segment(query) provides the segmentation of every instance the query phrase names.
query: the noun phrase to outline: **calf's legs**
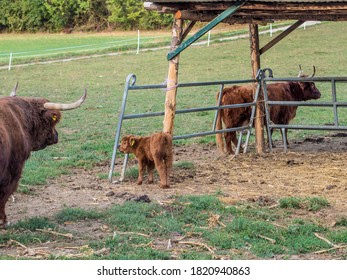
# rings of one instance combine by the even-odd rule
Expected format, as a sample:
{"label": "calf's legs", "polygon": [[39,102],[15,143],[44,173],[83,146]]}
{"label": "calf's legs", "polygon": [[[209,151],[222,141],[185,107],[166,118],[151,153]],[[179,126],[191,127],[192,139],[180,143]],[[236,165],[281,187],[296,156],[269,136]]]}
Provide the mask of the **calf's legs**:
{"label": "calf's legs", "polygon": [[160,179],[160,187],[163,188],[169,188],[170,184],[169,182],[169,178],[172,168],[173,160],[173,156],[171,155],[167,155],[163,157],[155,156],[154,159],[155,165],[159,175]]}
{"label": "calf's legs", "polygon": [[144,171],[146,167],[146,166],[145,162],[141,159],[139,159],[138,162],[138,177],[137,184],[140,185],[143,183],[143,179]]}
{"label": "calf's legs", "polygon": [[149,162],[147,166],[148,172],[148,183],[151,184],[153,183],[153,177],[155,165],[154,162]]}

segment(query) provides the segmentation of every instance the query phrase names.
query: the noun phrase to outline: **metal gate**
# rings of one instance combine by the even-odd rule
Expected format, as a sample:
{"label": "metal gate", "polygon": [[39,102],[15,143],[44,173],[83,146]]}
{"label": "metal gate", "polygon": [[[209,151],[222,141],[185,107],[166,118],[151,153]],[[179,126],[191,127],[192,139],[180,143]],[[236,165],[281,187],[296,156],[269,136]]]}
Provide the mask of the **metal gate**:
{"label": "metal gate", "polygon": [[[196,112],[216,110],[212,128],[210,131],[181,135],[174,135],[172,139],[176,140],[204,136],[221,133],[236,131],[240,132],[240,135],[236,152],[239,153],[242,139],[242,133],[247,130],[247,135],[244,148],[244,153],[247,150],[249,139],[255,114],[255,107],[259,92],[260,92],[259,83],[258,84],[253,103],[247,103],[221,106],[219,105],[213,106],[176,110],[176,114],[183,114]],[[128,95],[130,91],[157,89],[165,89],[168,87],[164,84],[148,85],[136,85],[136,76],[133,74],[129,74],[127,78],[123,95],[121,110],[118,121],[110,169],[108,178],[111,183],[112,180],[117,152],[119,144],[122,126],[124,120],[159,116],[163,116],[165,112],[155,112],[139,114],[130,114],[126,115],[125,111]],[[233,108],[248,107],[252,107],[251,117],[248,125],[220,130],[216,130],[216,125],[218,110],[220,109]],[[219,91],[222,92],[225,85],[242,84],[256,83],[258,81],[254,79],[249,79],[247,80],[231,80],[195,83],[181,83],[177,85],[177,88],[197,87],[201,87],[214,85],[219,86]],[[128,160],[128,154],[126,154],[124,160],[120,180],[121,182],[124,178],[125,171]],[[218,103],[220,104],[222,95],[220,93]]]}
{"label": "metal gate", "polygon": [[[305,130],[316,130],[339,131],[347,131],[347,126],[339,125],[339,120],[338,107],[347,107],[347,102],[337,102],[337,94],[336,83],[347,83],[347,77],[327,77],[305,78],[273,78],[271,69],[268,78],[264,74],[259,81],[262,85],[261,86],[262,90],[263,88],[266,119],[267,135],[271,135],[271,129],[281,129],[284,151],[287,151],[287,146],[286,137],[284,137],[285,131],[286,129]],[[281,82],[312,82],[331,83],[331,102],[322,102],[318,101],[314,102],[302,101],[273,101],[269,100],[266,88],[266,83]],[[334,119],[332,125],[295,125],[274,124],[270,119],[269,107],[272,105],[291,106],[324,107],[331,107],[333,111]],[[269,147],[271,153],[273,146],[271,137],[268,137]]]}
{"label": "metal gate", "polygon": [[[347,77],[330,77],[308,78],[273,78],[271,69],[268,68],[259,70],[256,79],[240,80],[231,80],[195,83],[182,83],[177,85],[177,88],[197,87],[201,87],[214,85],[218,86],[221,93],[226,85],[258,83],[253,102],[249,103],[226,105],[220,106],[222,94],[219,95],[218,105],[214,106],[176,110],[176,114],[182,114],[212,110],[216,110],[212,128],[210,131],[181,135],[174,135],[172,139],[176,140],[204,136],[221,133],[236,131],[240,133],[236,150],[236,154],[239,153],[242,140],[243,132],[247,131],[243,153],[246,153],[255,115],[256,102],[261,102],[260,97],[264,96],[263,100],[265,107],[265,123],[268,135],[271,135],[270,129],[280,129],[282,133],[282,137],[284,144],[284,150],[287,151],[287,144],[283,133],[287,129],[312,130],[331,130],[342,131],[347,130],[347,126],[339,125],[338,107],[347,107],[347,102],[337,102],[336,83],[347,83]],[[272,101],[268,99],[266,84],[274,82],[289,82],[287,81],[314,82],[318,82],[331,83],[331,92],[332,102],[327,102],[288,101]],[[269,107],[273,105],[290,106],[332,107],[334,115],[334,125],[291,125],[275,124],[270,121]],[[157,112],[138,114],[125,114],[127,98],[130,91],[157,89],[167,89],[166,84],[146,85],[136,85],[136,76],[133,74],[129,74],[126,81],[116,133],[112,158],[108,179],[112,181],[117,152],[119,144],[122,126],[124,120],[159,116],[163,116],[165,112]],[[252,107],[250,120],[248,124],[243,126],[220,130],[216,130],[216,125],[218,110],[229,108],[239,108],[242,107]],[[128,154],[126,154],[124,160],[120,181],[124,180],[124,175],[128,160]],[[269,148],[271,152],[273,145],[271,137],[268,137]]]}

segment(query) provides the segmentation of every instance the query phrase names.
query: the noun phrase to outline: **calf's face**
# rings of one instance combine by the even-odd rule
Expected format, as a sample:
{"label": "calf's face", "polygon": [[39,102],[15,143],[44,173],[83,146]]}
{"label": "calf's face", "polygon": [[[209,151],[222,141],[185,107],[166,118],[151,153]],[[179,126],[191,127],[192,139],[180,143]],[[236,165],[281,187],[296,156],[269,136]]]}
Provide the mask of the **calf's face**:
{"label": "calf's face", "polygon": [[119,149],[121,152],[126,153],[132,153],[134,151],[134,147],[136,143],[136,138],[134,136],[130,135],[128,136],[124,136],[121,141],[121,143]]}

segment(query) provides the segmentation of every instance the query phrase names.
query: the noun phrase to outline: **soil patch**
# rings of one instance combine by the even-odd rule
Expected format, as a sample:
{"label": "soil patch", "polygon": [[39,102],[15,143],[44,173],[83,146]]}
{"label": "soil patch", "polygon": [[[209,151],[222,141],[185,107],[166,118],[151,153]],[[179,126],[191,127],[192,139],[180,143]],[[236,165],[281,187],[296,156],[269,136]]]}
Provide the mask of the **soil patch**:
{"label": "soil patch", "polygon": [[[175,163],[189,162],[188,167],[175,167],[171,176],[171,189],[162,189],[156,184],[145,184],[138,186],[135,179],[126,178],[122,183],[117,182],[118,177],[114,177],[115,182],[111,183],[106,179],[100,179],[100,174],[108,174],[109,163],[101,164],[90,170],[74,170],[71,175],[66,175],[50,181],[47,185],[34,187],[31,195],[16,193],[7,205],[8,218],[12,222],[35,216],[51,217],[65,207],[93,208],[97,209],[106,208],[115,203],[122,203],[127,200],[135,200],[157,202],[162,203],[177,195],[188,195],[219,194],[223,202],[227,204],[233,204],[245,201],[255,201],[267,207],[275,205],[281,197],[324,197],[329,201],[330,207],[308,215],[318,215],[320,220],[329,227],[340,217],[347,216],[347,137],[343,133],[326,137],[308,138],[303,141],[292,141],[288,152],[284,153],[280,143],[276,143],[276,147],[273,153],[267,153],[263,155],[256,155],[254,151],[236,156],[221,156],[217,154],[216,146],[212,144],[208,145],[197,144],[186,146],[175,146]],[[99,236],[104,236],[105,232],[110,233],[99,223],[88,229],[84,228],[83,223],[66,224],[67,229],[79,236],[73,246],[82,246],[84,234]],[[115,171],[120,171],[122,164],[119,158]],[[136,161],[132,159],[127,166],[136,166]],[[155,177],[155,182],[160,181]]]}

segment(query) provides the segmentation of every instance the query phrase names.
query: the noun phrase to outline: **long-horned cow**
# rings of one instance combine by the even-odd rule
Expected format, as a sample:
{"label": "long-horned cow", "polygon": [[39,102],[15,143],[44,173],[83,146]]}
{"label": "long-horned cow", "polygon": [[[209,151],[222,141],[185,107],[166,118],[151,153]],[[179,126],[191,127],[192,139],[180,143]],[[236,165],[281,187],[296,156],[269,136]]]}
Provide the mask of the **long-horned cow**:
{"label": "long-horned cow", "polygon": [[49,145],[57,144],[58,140],[58,133],[55,127],[61,118],[61,111],[74,109],[80,106],[84,102],[87,93],[86,90],[79,100],[71,104],[52,103],[43,98],[34,98],[16,97],[17,85],[9,96],[0,98],[0,222],[4,228],[7,224],[7,217],[5,213],[5,206],[10,196],[14,193],[18,186],[19,179],[20,179],[25,162],[29,157],[31,152],[43,149]]}
{"label": "long-horned cow", "polygon": [[[312,99],[317,99],[321,96],[320,92],[316,87],[314,82],[294,81],[290,82],[283,82],[268,84],[266,87],[269,101],[306,101]],[[251,114],[251,107],[244,107],[242,108],[234,108],[220,109],[218,114],[216,128],[217,130],[221,130],[224,122],[225,128],[231,128],[238,127],[249,121]],[[256,89],[254,85],[245,85],[241,86],[234,86],[226,88],[222,91],[221,105],[227,105],[253,102],[254,94]],[[296,115],[297,106],[286,106],[272,105],[270,108],[270,120],[275,124],[283,124],[287,125]],[[237,143],[236,132],[226,132],[224,135],[225,139],[226,151],[229,155],[233,153],[232,142],[236,147]],[[216,134],[216,143],[219,150],[224,152],[224,144],[222,134]],[[304,75],[300,66],[300,71],[298,77],[303,78],[307,78],[307,75]],[[314,71],[310,77],[313,77],[315,73],[315,67],[313,67]],[[285,131],[285,136],[287,143],[287,131]],[[219,92],[217,95],[217,101],[219,97]]]}

